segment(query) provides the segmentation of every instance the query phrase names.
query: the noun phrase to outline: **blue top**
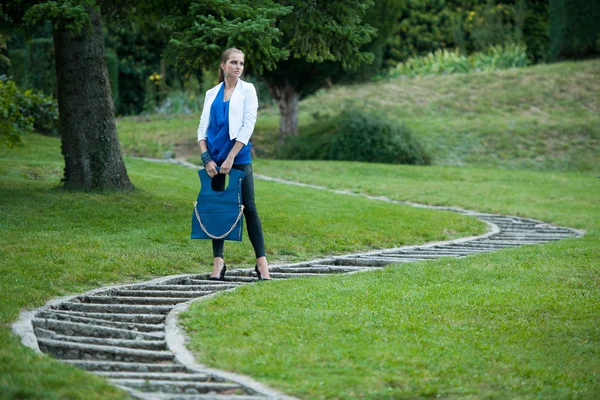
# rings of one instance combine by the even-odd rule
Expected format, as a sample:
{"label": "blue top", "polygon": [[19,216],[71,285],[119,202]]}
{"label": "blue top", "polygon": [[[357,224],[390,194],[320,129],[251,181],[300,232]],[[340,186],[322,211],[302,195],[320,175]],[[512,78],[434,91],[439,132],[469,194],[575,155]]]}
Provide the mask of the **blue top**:
{"label": "blue top", "polygon": [[[210,112],[210,122],[207,131],[207,147],[212,159],[217,165],[221,165],[226,159],[229,153],[233,147],[236,141],[235,139],[231,140],[229,136],[229,101],[224,102],[224,92],[225,84],[223,83],[215,99],[212,104]],[[248,164],[252,162],[250,149],[253,144],[249,143],[240,150],[234,160],[234,164]]]}

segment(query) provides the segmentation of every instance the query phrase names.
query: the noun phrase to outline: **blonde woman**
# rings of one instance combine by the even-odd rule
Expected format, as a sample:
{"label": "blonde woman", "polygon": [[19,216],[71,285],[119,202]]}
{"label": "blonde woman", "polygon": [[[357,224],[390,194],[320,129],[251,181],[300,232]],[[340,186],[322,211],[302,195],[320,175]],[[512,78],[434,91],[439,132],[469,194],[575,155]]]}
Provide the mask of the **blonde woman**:
{"label": "blonde woman", "polygon": [[[201,158],[208,175],[212,178],[212,190],[224,190],[226,176],[233,167],[246,173],[242,186],[242,199],[248,234],[256,255],[256,263],[255,270],[260,281],[270,279],[264,244],[264,238],[261,223],[254,200],[254,186],[252,170],[252,161],[250,149],[252,145],[249,140],[253,132],[257,116],[258,102],[256,91],[253,85],[240,79],[244,66],[244,53],[235,47],[224,51],[221,57],[219,76],[219,84],[206,92],[204,104],[197,135],[200,148],[202,153]],[[224,240],[212,240],[214,262],[210,280],[224,280],[226,265],[224,259]]]}

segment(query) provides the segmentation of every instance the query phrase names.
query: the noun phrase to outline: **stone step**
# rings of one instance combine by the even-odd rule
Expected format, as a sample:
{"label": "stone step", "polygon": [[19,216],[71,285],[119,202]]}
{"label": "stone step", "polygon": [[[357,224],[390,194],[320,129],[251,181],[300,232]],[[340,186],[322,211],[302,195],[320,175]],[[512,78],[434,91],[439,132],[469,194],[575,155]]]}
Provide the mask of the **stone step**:
{"label": "stone step", "polygon": [[[270,277],[274,279],[284,279],[304,277],[310,277],[323,276],[323,274],[315,273],[293,273],[271,272],[270,270]],[[238,277],[241,276],[245,276],[252,277],[253,282],[257,281],[257,274],[253,271],[249,271],[238,270],[230,272],[231,274],[228,273],[229,276],[234,276]]]}
{"label": "stone step", "polygon": [[[191,299],[186,297],[181,298],[175,297],[138,297],[116,296],[82,296],[78,298],[82,303],[89,304],[99,304],[122,305],[153,305],[151,306],[160,305],[174,305],[188,301]],[[202,294],[206,295],[207,293]]]}
{"label": "stone step", "polygon": [[121,347],[86,344],[66,342],[49,339],[38,338],[38,343],[40,350],[53,356],[60,359],[93,360],[104,360],[134,362],[174,362],[174,355],[169,351],[140,350]]}
{"label": "stone step", "polygon": [[216,283],[213,281],[205,281],[210,283],[203,284],[197,285],[188,284],[174,285],[171,284],[167,285],[139,285],[135,287],[124,289],[129,291],[138,290],[144,291],[145,290],[151,291],[180,292],[193,291],[201,292],[208,291],[225,290],[231,288],[237,287],[239,285],[232,283]]}
{"label": "stone step", "polygon": [[[146,332],[153,335],[163,331],[165,327],[163,323],[157,324],[146,324],[112,321],[101,319],[89,318],[70,315],[65,315],[62,313],[58,313],[42,311],[35,315],[41,319],[73,322],[96,326],[111,327],[113,328],[126,330],[134,332]],[[161,316],[163,322],[165,317]]]}
{"label": "stone step", "polygon": [[[413,254],[419,256],[431,256],[446,257],[463,256],[469,252],[455,250],[445,249],[440,249],[434,250],[416,250],[410,253],[403,253],[406,254]],[[403,254],[401,253],[385,253],[388,254]]]}
{"label": "stone step", "polygon": [[195,291],[189,290],[169,290],[171,291],[163,290],[115,290],[105,294],[110,296],[125,297],[138,297],[161,298],[195,298],[203,296],[211,293],[214,291],[210,290]]}
{"label": "stone step", "polygon": [[[216,281],[208,279],[211,274],[207,273],[206,274],[196,275],[189,278],[181,284],[200,285],[242,285],[246,282],[242,281],[237,281],[233,280],[227,281]],[[232,268],[228,268],[228,270],[237,270]]]}
{"label": "stone step", "polygon": [[148,324],[159,324],[164,322],[166,316],[158,314],[131,314],[109,313],[91,313],[62,310],[45,310],[40,312],[38,315],[44,314],[44,318],[64,319],[80,317],[88,319],[101,320],[116,322],[124,322]]}
{"label": "stone step", "polygon": [[[49,339],[68,342],[89,344],[120,347],[127,348],[149,350],[157,350],[155,351],[167,350],[167,346],[165,340],[134,340],[124,339],[102,338],[79,336],[53,335],[47,339]],[[38,337],[42,337],[39,334]]]}
{"label": "stone step", "polygon": [[321,274],[342,273],[353,272],[363,270],[366,268],[364,267],[355,267],[345,266],[345,267],[315,264],[311,266],[301,267],[289,267],[277,266],[269,268],[271,273],[317,273]]}
{"label": "stone step", "polygon": [[64,310],[86,312],[133,314],[137,313],[146,314],[166,314],[170,312],[174,306],[148,305],[134,305],[114,304],[110,305],[100,304],[75,303],[71,302],[63,302],[55,309]]}
{"label": "stone step", "polygon": [[498,235],[494,237],[494,239],[511,240],[527,240],[544,242],[560,240],[564,239],[564,237],[559,237],[552,235],[553,236],[547,235],[542,236],[540,235],[533,235],[511,234],[501,234],[503,235]]}
{"label": "stone step", "polygon": [[101,361],[79,360],[61,360],[64,362],[82,369],[89,371],[120,372],[135,372],[146,373],[150,372],[173,373],[180,373],[191,372],[184,365],[164,362],[156,363],[119,362],[117,361]]}
{"label": "stone step", "polygon": [[332,265],[343,266],[353,266],[374,267],[382,267],[387,265],[391,262],[384,260],[370,260],[362,258],[350,257],[346,257],[342,258],[337,258],[332,260]]}
{"label": "stone step", "polygon": [[149,333],[116,328],[93,324],[67,321],[42,319],[35,317],[32,321],[32,327],[43,329],[54,332],[56,334],[61,334],[69,336],[81,336],[101,338],[106,338],[132,340],[159,340],[164,338],[164,332]]}
{"label": "stone step", "polygon": [[382,254],[383,259],[384,258],[396,259],[396,258],[400,259],[404,258],[415,259],[425,260],[426,259],[435,259],[443,256],[440,252],[429,253],[417,251],[411,251],[413,252],[397,253],[388,253]]}
{"label": "stone step", "polygon": [[406,258],[383,255],[384,254],[380,255],[360,256],[356,259],[364,260],[373,263],[384,262],[388,265],[393,263],[404,262],[414,262],[425,261],[429,259],[428,257],[423,257],[415,255],[411,257],[404,257]]}
{"label": "stone step", "polygon": [[481,252],[487,252],[497,250],[493,248],[489,249],[485,248],[476,248],[472,247],[466,248],[463,243],[459,245],[455,245],[441,246],[437,248],[444,250],[448,250],[456,252],[456,251],[461,252],[465,254],[473,254]]}
{"label": "stone step", "polygon": [[[250,277],[238,276],[231,276],[229,272],[228,272],[225,277],[225,281],[211,281],[214,282],[237,283],[243,284],[245,283],[254,282],[256,279]],[[196,284],[200,281],[193,279],[189,280],[194,284]],[[209,276],[207,273],[207,277]]]}
{"label": "stone step", "polygon": [[111,379],[132,379],[136,380],[140,379],[145,380],[174,381],[202,381],[204,382],[212,380],[211,376],[207,374],[197,373],[191,373],[179,372],[175,373],[169,372],[137,372],[95,371],[96,375]]}
{"label": "stone step", "polygon": [[537,228],[532,230],[525,230],[519,229],[507,228],[502,230],[502,233],[521,233],[526,234],[547,235],[551,235],[560,237],[564,238],[567,237],[576,236],[575,232],[565,229],[541,229]]}
{"label": "stone step", "polygon": [[471,249],[471,248],[476,249],[481,248],[495,250],[504,249],[502,248],[516,247],[513,245],[509,245],[505,243],[499,243],[501,242],[496,243],[490,242],[481,242],[473,241],[475,242],[462,243],[460,248]]}
{"label": "stone step", "polygon": [[105,346],[90,344],[63,342],[56,340],[38,338],[38,343],[40,350],[57,358],[71,360],[99,360],[116,361],[139,362],[162,362],[167,361],[174,362],[175,356],[169,351],[139,350],[123,347],[109,346]]}
{"label": "stone step", "polygon": [[[274,272],[270,272],[270,278],[275,279],[289,279],[307,277],[321,277],[326,275],[327,274],[319,273],[308,273],[300,272],[296,273],[292,272],[290,273]],[[257,274],[253,273],[253,274],[257,280]]]}
{"label": "stone step", "polygon": [[492,239],[494,240],[489,240],[485,241],[477,242],[478,244],[491,245],[497,246],[498,245],[502,245],[508,247],[516,247],[528,244],[542,244],[546,242],[546,241],[539,243],[541,242],[526,240],[527,241],[523,240],[524,241],[518,240],[496,239]]}
{"label": "stone step", "polygon": [[139,391],[146,392],[176,393],[195,394],[221,393],[230,394],[235,391],[239,391],[239,394],[247,394],[245,389],[240,385],[236,383],[208,382],[183,381],[155,380],[132,379],[110,379],[116,384],[133,388]]}

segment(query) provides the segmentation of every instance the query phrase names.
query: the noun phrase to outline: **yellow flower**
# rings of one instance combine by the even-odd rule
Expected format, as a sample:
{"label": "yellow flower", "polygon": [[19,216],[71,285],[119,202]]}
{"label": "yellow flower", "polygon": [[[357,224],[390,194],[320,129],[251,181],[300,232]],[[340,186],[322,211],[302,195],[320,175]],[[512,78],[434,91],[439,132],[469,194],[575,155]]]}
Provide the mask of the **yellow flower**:
{"label": "yellow flower", "polygon": [[155,81],[156,84],[158,84],[158,80],[159,82],[162,77],[161,76],[161,75],[155,72],[149,77],[150,82],[151,81]]}

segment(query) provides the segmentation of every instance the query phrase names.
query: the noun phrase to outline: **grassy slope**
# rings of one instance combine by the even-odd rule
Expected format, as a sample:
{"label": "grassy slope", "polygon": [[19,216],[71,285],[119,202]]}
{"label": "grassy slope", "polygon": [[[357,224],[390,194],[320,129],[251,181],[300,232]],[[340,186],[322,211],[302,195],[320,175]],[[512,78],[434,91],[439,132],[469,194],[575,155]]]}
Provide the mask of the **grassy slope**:
{"label": "grassy slope", "polygon": [[[196,172],[185,168],[127,159],[129,175],[139,190],[131,194],[105,193],[68,193],[56,188],[63,169],[58,140],[31,135],[25,148],[0,151],[1,192],[0,204],[2,255],[0,266],[0,363],[0,398],[122,398],[123,394],[94,377],[37,355],[19,345],[18,340],[10,335],[8,325],[16,319],[21,309],[40,306],[51,298],[84,291],[104,285],[128,282],[166,275],[210,271],[211,257],[210,242],[189,240],[189,225],[192,211],[191,204],[199,189]],[[482,231],[484,227],[476,221],[452,214],[413,209],[305,189],[288,187],[260,181],[256,183],[258,210],[264,210],[262,219],[270,261],[301,260],[337,253],[459,237]],[[244,244],[227,244],[228,263],[234,267],[254,265],[251,247],[246,238]],[[345,215],[359,215],[365,219],[347,219]],[[403,221],[390,228],[389,219]]]}
{"label": "grassy slope", "polygon": [[[434,157],[434,162],[439,165],[485,165],[506,168],[531,168],[539,170],[581,171],[600,170],[600,59],[575,63],[560,63],[498,72],[427,77],[405,80],[400,79],[350,86],[337,86],[305,99],[300,106],[300,131],[311,124],[322,123],[313,117],[325,118],[338,112],[343,107],[352,104],[381,113],[387,118],[407,124]],[[152,117],[150,124],[139,118],[124,118],[119,121],[118,127],[122,143],[128,153],[163,157],[165,151],[174,147],[189,146],[195,151],[194,134],[197,128],[199,115],[173,118]],[[278,109],[261,110],[253,140],[258,154],[264,157],[272,156],[277,142]]]}
{"label": "grassy slope", "polygon": [[600,391],[600,214],[600,179],[585,175],[465,168],[391,166],[344,163],[261,161],[258,166],[276,176],[398,199],[459,206],[477,210],[527,216],[589,231],[583,238],[498,252],[459,260],[449,259],[404,265],[372,273],[282,282],[245,288],[196,306],[186,316],[185,325],[194,334],[191,345],[203,363],[248,374],[292,394],[309,399],[384,398],[595,398]]}
{"label": "grassy slope", "polygon": [[342,106],[355,103],[364,109],[380,112],[387,118],[406,123],[426,146],[434,157],[437,164],[448,165],[478,164],[512,168],[526,168],[568,170],[600,170],[600,59],[584,62],[555,64],[487,73],[461,74],[433,77],[422,77],[411,80],[394,80],[347,87],[338,87],[307,99],[301,106],[308,112],[322,112],[328,109],[332,112]]}

